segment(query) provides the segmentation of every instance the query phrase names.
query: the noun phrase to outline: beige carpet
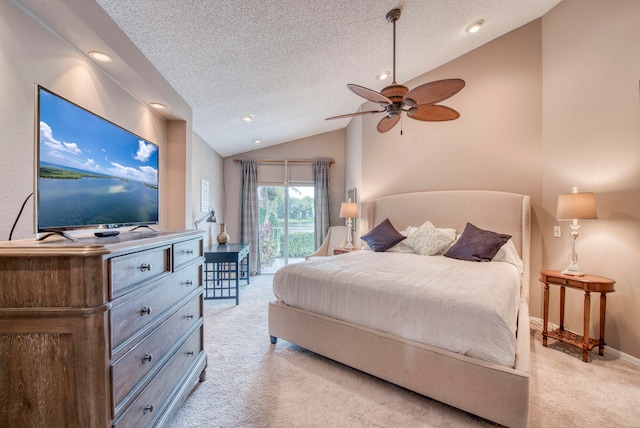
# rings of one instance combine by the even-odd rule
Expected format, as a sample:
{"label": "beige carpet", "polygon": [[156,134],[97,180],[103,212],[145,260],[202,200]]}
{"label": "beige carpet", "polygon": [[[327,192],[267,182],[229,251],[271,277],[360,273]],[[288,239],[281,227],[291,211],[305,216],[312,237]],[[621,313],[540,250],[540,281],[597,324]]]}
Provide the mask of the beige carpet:
{"label": "beige carpet", "polygon": [[[273,299],[270,274],[252,278],[252,284],[241,287],[240,306],[235,306],[233,300],[205,301],[205,346],[208,357],[207,381],[197,385],[170,425],[175,428],[216,427],[487,427],[495,424],[347,367],[280,340],[275,347],[270,344],[267,329],[267,302]],[[583,363],[578,349],[551,341],[548,348],[541,347],[540,324],[532,323],[532,365],[529,427],[640,427],[640,367],[613,357],[606,349],[603,358],[592,352],[589,363]]]}

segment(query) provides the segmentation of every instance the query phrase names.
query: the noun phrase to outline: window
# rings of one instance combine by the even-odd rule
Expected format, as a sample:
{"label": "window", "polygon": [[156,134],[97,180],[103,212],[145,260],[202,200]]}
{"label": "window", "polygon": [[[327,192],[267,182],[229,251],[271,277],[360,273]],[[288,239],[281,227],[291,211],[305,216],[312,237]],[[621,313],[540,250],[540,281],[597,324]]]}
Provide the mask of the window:
{"label": "window", "polygon": [[273,273],[279,268],[288,264],[304,260],[305,255],[311,254],[314,250],[314,185],[300,183],[294,184],[285,182],[285,184],[260,184],[258,189],[259,223],[259,249],[261,265],[261,273],[265,274]]}

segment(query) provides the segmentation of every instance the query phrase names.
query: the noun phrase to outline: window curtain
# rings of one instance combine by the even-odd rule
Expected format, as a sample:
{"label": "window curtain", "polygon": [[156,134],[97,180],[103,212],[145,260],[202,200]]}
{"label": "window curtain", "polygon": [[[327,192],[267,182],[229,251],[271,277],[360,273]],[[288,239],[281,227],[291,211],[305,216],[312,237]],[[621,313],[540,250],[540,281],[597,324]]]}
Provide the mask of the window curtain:
{"label": "window curtain", "polygon": [[251,275],[260,275],[259,246],[259,226],[258,193],[257,164],[257,160],[242,160],[242,184],[241,207],[241,222],[240,229],[241,243],[251,243],[249,256],[250,260],[250,264],[249,268]]}
{"label": "window curtain", "polygon": [[317,158],[314,160],[313,169],[314,193],[315,197],[314,205],[315,215],[315,245],[316,249],[320,247],[326,236],[331,223],[330,202],[330,187],[329,189],[331,159],[325,158]]}

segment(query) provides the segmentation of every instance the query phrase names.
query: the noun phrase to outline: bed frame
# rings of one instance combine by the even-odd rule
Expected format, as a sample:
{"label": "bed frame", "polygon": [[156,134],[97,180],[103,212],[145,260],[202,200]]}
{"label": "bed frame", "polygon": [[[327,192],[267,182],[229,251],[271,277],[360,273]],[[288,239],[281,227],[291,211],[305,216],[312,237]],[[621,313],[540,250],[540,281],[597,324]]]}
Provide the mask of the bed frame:
{"label": "bed frame", "polygon": [[511,235],[524,263],[524,270],[518,319],[517,351],[514,368],[508,368],[412,341],[275,302],[269,303],[269,333],[273,344],[279,338],[344,364],[473,414],[510,427],[524,427],[528,426],[530,353],[529,308],[530,197],[526,195],[489,191],[437,191],[402,194],[384,197],[362,205],[367,217],[362,221],[365,231],[388,218],[397,230],[404,230],[408,225],[417,226],[428,220],[438,227],[454,227],[460,234],[468,221],[480,228]]}

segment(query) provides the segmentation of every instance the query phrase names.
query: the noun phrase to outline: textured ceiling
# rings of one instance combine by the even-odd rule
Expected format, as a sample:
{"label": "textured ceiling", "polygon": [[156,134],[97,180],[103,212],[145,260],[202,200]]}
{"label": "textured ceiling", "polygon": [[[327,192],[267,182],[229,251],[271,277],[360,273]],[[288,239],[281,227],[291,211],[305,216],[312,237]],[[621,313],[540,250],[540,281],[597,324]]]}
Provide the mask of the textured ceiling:
{"label": "textured ceiling", "polygon": [[[392,69],[393,27],[384,17],[390,9],[401,7],[402,15],[396,25],[397,36],[396,81],[404,83],[528,22],[542,16],[561,0],[404,0],[399,3],[395,0],[246,0],[242,1],[216,0],[96,0],[99,4],[193,110],[193,130],[224,157],[345,127],[349,119],[325,121],[326,117],[355,112],[364,101],[346,88],[346,83],[353,83],[379,91],[392,80],[380,81],[374,78],[379,72]],[[466,26],[479,19],[486,21],[480,32],[473,34],[465,32]],[[251,113],[256,117],[252,123],[243,123],[240,117]],[[256,139],[263,140],[260,145],[253,144]]]}

